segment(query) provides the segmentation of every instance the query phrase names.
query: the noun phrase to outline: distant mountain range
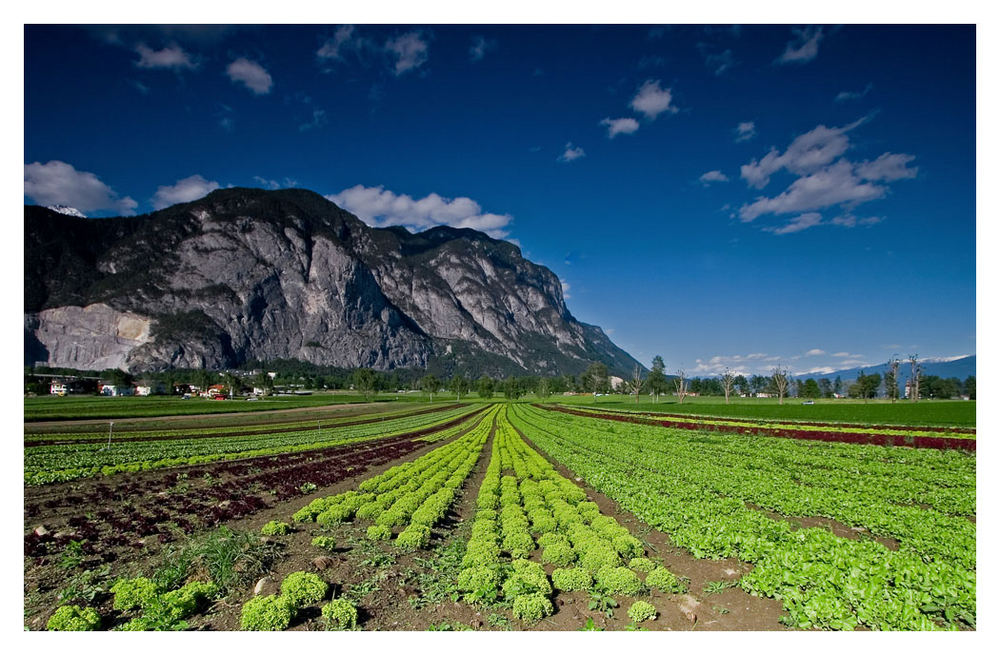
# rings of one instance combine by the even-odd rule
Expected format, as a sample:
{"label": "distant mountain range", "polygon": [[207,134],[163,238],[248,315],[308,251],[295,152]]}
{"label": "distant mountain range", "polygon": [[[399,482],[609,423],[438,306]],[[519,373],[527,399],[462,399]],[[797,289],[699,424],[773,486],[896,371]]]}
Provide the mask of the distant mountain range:
{"label": "distant mountain range", "polygon": [[[976,355],[971,355],[955,359],[947,360],[933,359],[919,360],[925,376],[931,375],[943,378],[957,378],[963,381],[970,375],[976,376]],[[888,368],[887,362],[873,366],[862,366],[839,370],[828,373],[814,373],[802,374],[794,376],[798,380],[827,378],[833,380],[839,376],[843,381],[856,380],[859,370],[864,370],[865,374],[870,375],[876,372],[884,376]],[[901,360],[899,370],[899,382],[902,389],[910,373],[910,365],[908,360]]]}
{"label": "distant mountain range", "polygon": [[593,362],[604,362],[612,374],[627,376],[637,363],[598,327],[579,322],[566,307],[561,282],[551,270],[525,259],[517,246],[470,229],[437,227],[414,235],[402,227],[372,228],[317,193],[300,189],[276,190],[230,188],[143,216],[87,220],[70,207],[25,206],[25,364],[96,370],[112,368],[142,371],[176,368],[233,368],[251,362],[290,359],[337,367],[426,368],[443,375],[579,374]]}

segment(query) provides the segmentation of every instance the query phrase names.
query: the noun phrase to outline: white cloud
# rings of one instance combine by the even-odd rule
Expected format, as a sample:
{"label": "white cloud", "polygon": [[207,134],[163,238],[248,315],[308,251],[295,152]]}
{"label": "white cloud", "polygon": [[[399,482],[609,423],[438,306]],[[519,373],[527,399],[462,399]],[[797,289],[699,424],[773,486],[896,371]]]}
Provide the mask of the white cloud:
{"label": "white cloud", "polygon": [[563,153],[557,158],[558,161],[567,162],[571,162],[575,160],[586,156],[585,151],[580,147],[574,147],[572,142],[568,142]]}
{"label": "white cloud", "polygon": [[254,176],[253,179],[263,187],[272,190],[283,188],[292,188],[297,186],[298,182],[287,177],[282,181],[271,179],[267,179],[260,176]]}
{"label": "white cloud", "polygon": [[778,235],[788,234],[792,233],[799,232],[822,223],[822,215],[814,212],[812,213],[806,213],[792,219],[782,226],[763,228]]}
{"label": "white cloud", "polygon": [[755,122],[750,121],[739,123],[735,129],[736,136],[734,141],[740,142],[749,140],[756,136]]}
{"label": "white cloud", "polygon": [[741,167],[741,175],[751,187],[761,189],[769,183],[771,175],[784,168],[793,173],[800,175],[814,171],[830,163],[847,151],[849,144],[847,133],[865,122],[865,117],[848,125],[837,128],[829,128],[821,124],[810,131],[795,138],[783,154],[772,147],[766,156],[759,161],[755,159]]}
{"label": "white cloud", "polygon": [[782,361],[782,357],[763,353],[752,353],[747,355],[716,355],[707,360],[701,359],[695,359],[696,366],[688,372],[696,376],[710,376],[723,374],[727,368],[739,375],[747,375],[765,373],[775,366],[778,362]]}
{"label": "white cloud", "polygon": [[704,186],[708,186],[712,182],[728,182],[729,178],[725,174],[718,170],[715,170],[704,173],[698,178]]}
{"label": "white cloud", "polygon": [[62,205],[74,208],[84,213],[107,210],[117,212],[123,215],[132,215],[139,204],[130,197],[121,197],[93,173],[76,170],[72,165],[58,160],[54,160],[43,164],[36,162],[24,165],[24,195],[42,205]]}
{"label": "white cloud", "polygon": [[428,44],[419,31],[414,31],[402,35],[394,39],[388,40],[385,45],[386,50],[396,59],[394,71],[397,76],[419,67],[428,60]]}
{"label": "white cloud", "polygon": [[821,209],[840,204],[849,204],[854,205],[883,197],[887,191],[887,187],[877,185],[861,180],[854,172],[852,164],[844,159],[836,164],[797,179],[784,191],[773,198],[761,197],[752,203],[741,206],[739,214],[742,221],[749,222],[766,213],[783,214]]}
{"label": "white cloud", "polygon": [[809,350],[804,354],[807,356],[817,356],[826,354],[826,351],[818,348],[814,348]]}
{"label": "white cloud", "polygon": [[472,45],[470,46],[469,53],[471,61],[478,61],[482,60],[488,51],[496,47],[496,41],[488,39],[480,35],[478,35],[473,37]]}
{"label": "white cloud", "polygon": [[504,238],[508,233],[506,228],[514,218],[508,214],[484,213],[480,205],[469,197],[446,198],[434,193],[418,199],[405,194],[397,194],[382,187],[368,187],[357,185],[326,197],[332,202],[356,215],[366,223],[375,227],[402,226],[418,231],[440,225],[479,230],[495,238]]}
{"label": "white cloud", "polygon": [[786,45],[786,49],[776,61],[780,63],[803,63],[813,60],[818,54],[818,48],[823,35],[822,28],[809,27],[802,30],[794,29],[792,30],[796,37]]}
{"label": "white cloud", "polygon": [[837,94],[835,98],[835,102],[843,102],[851,100],[856,100],[864,97],[872,90],[873,86],[871,83],[868,83],[863,90],[859,92],[843,91]]}
{"label": "white cloud", "polygon": [[190,202],[198,199],[219,188],[218,182],[208,180],[197,174],[177,181],[174,185],[164,186],[159,186],[151,201],[155,209],[159,210],[180,203]]}
{"label": "white cloud", "polygon": [[570,293],[571,285],[564,278],[560,278],[561,285],[564,299],[570,299],[571,297]]}
{"label": "white cloud", "polygon": [[140,59],[136,63],[136,67],[149,69],[162,68],[179,70],[184,69],[193,69],[197,66],[188,54],[180,46],[173,44],[158,51],[153,50],[141,42],[136,48],[136,52],[140,55]]}
{"label": "white cloud", "polygon": [[619,134],[631,134],[635,132],[639,129],[639,122],[632,118],[620,118],[616,119],[606,118],[599,123],[608,127],[608,137],[613,138]]}
{"label": "white cloud", "polygon": [[865,161],[858,165],[857,170],[858,175],[864,179],[876,181],[893,181],[901,179],[917,177],[917,168],[907,168],[907,164],[915,159],[913,155],[901,154],[896,154],[885,152],[873,162]]}
{"label": "white cloud", "polygon": [[[884,197],[889,190],[885,183],[915,177],[919,169],[907,166],[915,159],[912,155],[886,152],[873,161],[851,162],[844,156],[850,148],[848,133],[866,121],[867,117],[842,127],[831,128],[821,125],[795,138],[783,153],[773,148],[762,158],[741,166],[741,176],[751,188],[761,189],[769,184],[773,175],[783,170],[798,176],[785,190],[773,197],[760,196],[752,202],[743,204],[738,212],[741,221],[750,222],[765,214],[781,215],[799,213],[799,217],[780,226],[761,228],[776,234],[785,234],[799,231],[821,224],[831,224],[850,228],[859,225],[872,225],[881,221],[882,217],[856,218],[851,211],[858,205]],[[818,212],[839,205],[843,214],[825,222]]]}
{"label": "white cloud", "polygon": [[233,82],[239,82],[243,84],[255,94],[260,95],[269,93],[272,86],[272,77],[261,65],[245,58],[239,58],[230,63],[226,70],[227,74]]}
{"label": "white cloud", "polygon": [[864,355],[856,354],[852,354],[843,350],[842,352],[833,353],[832,357],[843,358],[849,358],[853,359],[862,358]]}
{"label": "white cloud", "polygon": [[336,29],[333,37],[325,41],[316,54],[321,59],[328,59],[343,60],[345,53],[350,52],[358,53],[365,48],[374,47],[372,42],[356,33],[354,25],[343,25]]}
{"label": "white cloud", "polygon": [[886,219],[883,217],[876,217],[876,216],[861,218],[860,219],[851,214],[843,214],[845,215],[838,216],[830,220],[831,224],[849,228],[852,228],[858,225],[870,226],[881,222]]}
{"label": "white cloud", "polygon": [[672,105],[672,89],[661,89],[659,80],[646,80],[631,101],[630,106],[636,111],[645,115],[651,121],[664,112],[675,113],[679,111],[677,107]]}

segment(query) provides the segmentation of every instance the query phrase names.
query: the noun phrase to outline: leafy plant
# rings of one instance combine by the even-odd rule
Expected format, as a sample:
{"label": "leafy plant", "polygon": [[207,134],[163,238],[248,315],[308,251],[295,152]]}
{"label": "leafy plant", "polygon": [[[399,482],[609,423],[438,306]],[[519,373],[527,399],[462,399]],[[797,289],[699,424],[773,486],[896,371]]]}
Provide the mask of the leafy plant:
{"label": "leafy plant", "polygon": [[341,598],[333,600],[322,608],[321,613],[322,617],[326,620],[327,630],[342,630],[353,629],[357,626],[358,618],[358,613],[354,604],[350,601],[344,598]]}
{"label": "leafy plant", "polygon": [[614,614],[614,609],[618,607],[618,603],[612,596],[608,595],[603,591],[598,589],[594,589],[589,592],[590,599],[588,603],[588,609],[602,612],[609,618],[613,618]]}
{"label": "leafy plant", "polygon": [[578,631],[604,631],[604,628],[597,626],[592,617],[588,617],[584,625],[580,628],[578,628]]}
{"label": "leafy plant", "polygon": [[270,521],[261,528],[261,534],[271,536],[286,535],[291,533],[292,529],[290,524],[275,520]]}
{"label": "leafy plant", "polygon": [[329,589],[329,585],[314,573],[300,571],[289,574],[283,581],[281,585],[281,595],[286,598],[297,608],[319,602],[325,597]]}
{"label": "leafy plant", "polygon": [[539,592],[520,595],[514,598],[512,612],[515,617],[527,622],[535,622],[543,618],[552,614],[554,610],[551,602],[547,596]]}
{"label": "leafy plant", "polygon": [[100,616],[91,608],[84,608],[74,605],[65,605],[56,609],[47,622],[46,629],[52,631],[94,631],[100,626]]}
{"label": "leafy plant", "polygon": [[655,608],[651,603],[641,600],[633,603],[628,612],[628,616],[636,623],[640,623],[647,620],[655,620],[657,613]]}
{"label": "leafy plant", "polygon": [[283,596],[270,595],[266,596],[259,596],[248,601],[242,608],[240,625],[242,630],[255,631],[282,631],[288,627],[296,611],[294,603]]}
{"label": "leafy plant", "polygon": [[336,548],[337,542],[333,537],[325,536],[317,536],[311,540],[311,545],[318,548],[333,552]]}

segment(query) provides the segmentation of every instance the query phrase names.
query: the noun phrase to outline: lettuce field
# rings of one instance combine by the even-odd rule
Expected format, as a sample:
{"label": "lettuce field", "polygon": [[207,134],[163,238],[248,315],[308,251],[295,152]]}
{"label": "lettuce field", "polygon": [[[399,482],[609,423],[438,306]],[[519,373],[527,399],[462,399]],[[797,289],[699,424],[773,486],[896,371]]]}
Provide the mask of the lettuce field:
{"label": "lettuce field", "polygon": [[717,415],[621,405],[426,402],[360,406],[323,415],[267,412],[186,418],[182,421],[121,421],[111,435],[97,420],[24,424],[24,556],[25,628],[31,630],[976,630],[976,433],[967,421],[807,420],[733,412]]}

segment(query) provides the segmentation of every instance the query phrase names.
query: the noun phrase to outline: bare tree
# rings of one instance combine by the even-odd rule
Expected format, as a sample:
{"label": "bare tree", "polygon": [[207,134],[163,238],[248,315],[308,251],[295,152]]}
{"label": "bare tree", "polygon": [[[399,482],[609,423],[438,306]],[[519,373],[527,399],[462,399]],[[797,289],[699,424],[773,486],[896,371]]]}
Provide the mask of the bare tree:
{"label": "bare tree", "polygon": [[736,377],[732,370],[727,367],[724,373],[721,377],[721,382],[723,387],[726,400],[726,404],[729,404],[729,400],[733,387],[734,382]]}
{"label": "bare tree", "polygon": [[687,390],[686,375],[683,370],[678,370],[675,380],[675,386],[679,400],[679,404],[682,404]]}
{"label": "bare tree", "polygon": [[634,369],[633,377],[630,383],[630,390],[635,396],[635,401],[637,405],[639,401],[639,395],[643,384],[643,380],[641,374],[641,369],[637,363]]}
{"label": "bare tree", "polygon": [[898,380],[900,361],[895,355],[887,362],[887,371],[884,377],[886,392],[892,403],[895,403],[899,395]]}
{"label": "bare tree", "polygon": [[786,393],[788,387],[789,381],[788,375],[789,371],[778,366],[772,369],[771,377],[774,386],[777,391],[779,398],[779,404],[783,404],[783,399]]}

